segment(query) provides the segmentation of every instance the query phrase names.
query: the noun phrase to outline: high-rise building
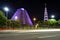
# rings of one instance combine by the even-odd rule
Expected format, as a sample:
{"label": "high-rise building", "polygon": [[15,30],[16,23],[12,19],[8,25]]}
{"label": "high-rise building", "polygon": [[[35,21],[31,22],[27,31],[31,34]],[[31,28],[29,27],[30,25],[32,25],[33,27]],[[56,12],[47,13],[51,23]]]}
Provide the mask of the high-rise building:
{"label": "high-rise building", "polygon": [[44,15],[44,21],[47,21],[48,19],[48,14],[46,4],[45,2],[45,6]]}
{"label": "high-rise building", "polygon": [[17,9],[17,10],[11,19],[12,20],[20,20],[21,22],[21,24],[25,24],[31,26],[33,26],[33,24],[28,14],[28,12],[23,8],[19,8],[21,9]]}

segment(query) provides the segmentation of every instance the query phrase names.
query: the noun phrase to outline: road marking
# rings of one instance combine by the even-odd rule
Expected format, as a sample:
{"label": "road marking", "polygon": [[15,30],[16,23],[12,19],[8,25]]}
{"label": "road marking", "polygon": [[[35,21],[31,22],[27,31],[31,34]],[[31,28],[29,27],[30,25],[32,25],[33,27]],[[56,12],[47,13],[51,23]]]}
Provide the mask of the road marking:
{"label": "road marking", "polygon": [[53,35],[51,36],[47,36],[37,37],[40,38],[45,38],[56,37],[58,35]]}

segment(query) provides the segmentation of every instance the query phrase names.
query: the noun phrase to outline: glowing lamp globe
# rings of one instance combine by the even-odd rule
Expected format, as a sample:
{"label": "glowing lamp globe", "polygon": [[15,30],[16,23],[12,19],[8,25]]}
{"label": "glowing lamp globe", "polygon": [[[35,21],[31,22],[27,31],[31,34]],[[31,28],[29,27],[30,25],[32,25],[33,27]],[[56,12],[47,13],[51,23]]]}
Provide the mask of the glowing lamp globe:
{"label": "glowing lamp globe", "polygon": [[9,11],[9,8],[8,7],[4,7],[5,12],[6,11]]}
{"label": "glowing lamp globe", "polygon": [[55,16],[53,15],[51,15],[51,18],[55,18]]}

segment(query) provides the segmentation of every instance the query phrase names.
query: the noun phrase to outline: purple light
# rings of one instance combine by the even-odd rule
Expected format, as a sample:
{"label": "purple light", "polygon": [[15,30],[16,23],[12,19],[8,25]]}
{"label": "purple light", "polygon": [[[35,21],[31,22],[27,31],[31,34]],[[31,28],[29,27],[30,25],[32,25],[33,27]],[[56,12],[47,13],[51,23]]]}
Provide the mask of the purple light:
{"label": "purple light", "polygon": [[15,20],[19,19],[17,18],[19,17],[15,16]]}
{"label": "purple light", "polygon": [[16,20],[16,19],[21,21],[23,23],[21,24],[26,24],[30,26],[33,26],[33,24],[27,12],[24,8],[21,8],[17,10],[11,19],[12,20]]}
{"label": "purple light", "polygon": [[48,14],[46,4],[45,2],[45,6],[44,15],[44,21],[47,21],[48,19]]}

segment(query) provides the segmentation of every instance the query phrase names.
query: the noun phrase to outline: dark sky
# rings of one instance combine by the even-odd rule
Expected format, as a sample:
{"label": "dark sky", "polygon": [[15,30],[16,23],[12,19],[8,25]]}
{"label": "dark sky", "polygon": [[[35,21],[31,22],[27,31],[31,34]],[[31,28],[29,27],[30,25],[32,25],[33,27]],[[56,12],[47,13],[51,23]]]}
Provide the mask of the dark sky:
{"label": "dark sky", "polygon": [[5,6],[9,7],[10,11],[8,12],[9,14],[9,18],[11,18],[14,13],[15,13],[18,8],[25,8],[28,12],[32,20],[33,17],[35,17],[39,20],[43,19],[44,13],[44,6],[45,8],[44,4],[47,3],[47,8],[49,17],[49,19],[51,15],[54,14],[56,16],[55,19],[60,19],[60,1],[56,0],[57,1],[53,0],[0,0],[0,8],[2,11],[4,6]]}

